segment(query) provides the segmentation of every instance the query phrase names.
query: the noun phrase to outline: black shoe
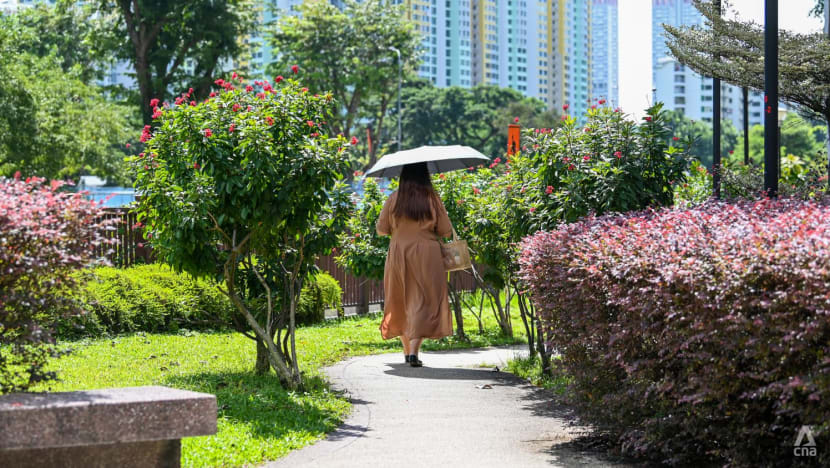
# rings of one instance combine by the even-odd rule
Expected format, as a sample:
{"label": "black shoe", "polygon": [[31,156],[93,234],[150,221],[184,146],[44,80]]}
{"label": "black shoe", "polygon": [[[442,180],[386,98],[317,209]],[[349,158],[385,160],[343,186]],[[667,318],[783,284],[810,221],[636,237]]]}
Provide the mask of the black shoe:
{"label": "black shoe", "polygon": [[423,366],[423,362],[418,359],[417,355],[410,355],[409,357],[409,361],[408,361],[411,367],[421,367]]}
{"label": "black shoe", "polygon": [[408,355],[405,355],[405,363],[409,363],[410,361],[410,355],[406,354]]}

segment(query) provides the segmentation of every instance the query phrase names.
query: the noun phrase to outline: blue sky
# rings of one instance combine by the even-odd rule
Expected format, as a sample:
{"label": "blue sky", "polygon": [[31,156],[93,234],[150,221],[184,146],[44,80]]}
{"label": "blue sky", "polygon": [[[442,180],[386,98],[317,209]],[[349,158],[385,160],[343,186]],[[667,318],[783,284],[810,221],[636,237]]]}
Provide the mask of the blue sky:
{"label": "blue sky", "polygon": [[[619,46],[620,104],[625,112],[639,117],[643,115],[643,109],[648,107],[651,94],[651,0],[619,0]],[[815,3],[815,0],[779,0],[779,24],[781,28],[805,33],[819,31],[824,27],[821,19],[809,17],[808,13]],[[732,17],[737,17],[763,23],[764,0],[729,0],[730,9],[726,14]]]}

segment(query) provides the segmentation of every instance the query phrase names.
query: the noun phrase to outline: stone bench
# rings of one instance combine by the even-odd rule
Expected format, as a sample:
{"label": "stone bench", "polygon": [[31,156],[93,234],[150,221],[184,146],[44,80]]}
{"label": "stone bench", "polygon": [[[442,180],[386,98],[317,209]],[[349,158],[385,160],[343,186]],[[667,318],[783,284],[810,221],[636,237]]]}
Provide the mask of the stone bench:
{"label": "stone bench", "polygon": [[180,438],[215,434],[217,425],[217,409],[215,395],[180,390],[158,386],[148,386],[58,393],[22,393],[0,396],[0,467],[60,467],[64,468],[85,467],[179,467],[181,455]]}

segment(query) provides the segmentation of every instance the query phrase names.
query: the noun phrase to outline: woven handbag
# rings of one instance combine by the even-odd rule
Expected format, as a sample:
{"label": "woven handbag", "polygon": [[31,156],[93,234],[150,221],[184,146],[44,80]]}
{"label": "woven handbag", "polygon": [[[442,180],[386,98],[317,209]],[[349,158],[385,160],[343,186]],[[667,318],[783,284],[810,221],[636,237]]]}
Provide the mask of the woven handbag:
{"label": "woven handbag", "polygon": [[451,241],[447,243],[441,243],[441,250],[445,268],[447,272],[467,269],[471,268],[471,260],[469,251],[467,241],[458,239],[457,233],[453,226],[452,231],[453,236]]}

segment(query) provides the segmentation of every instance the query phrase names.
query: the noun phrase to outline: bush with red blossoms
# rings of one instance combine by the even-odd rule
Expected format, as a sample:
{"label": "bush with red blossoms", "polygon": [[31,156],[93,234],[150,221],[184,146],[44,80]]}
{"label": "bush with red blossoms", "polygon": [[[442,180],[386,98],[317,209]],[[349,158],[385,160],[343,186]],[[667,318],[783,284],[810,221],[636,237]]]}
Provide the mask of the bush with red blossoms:
{"label": "bush with red blossoms", "polygon": [[71,193],[60,190],[64,183],[57,181],[48,182],[40,178],[20,180],[19,174],[14,179],[0,178],[0,284],[0,393],[24,391],[36,382],[54,379],[56,374],[45,369],[48,359],[57,355],[54,345],[53,330],[56,320],[81,312],[67,293],[75,287],[73,271],[103,260],[94,258],[95,249],[106,242],[103,230],[110,222],[101,220],[99,205],[87,199],[80,193]]}
{"label": "bush with red blossoms", "polygon": [[521,275],[528,284],[554,349],[562,355],[555,370],[570,378],[570,398],[586,421],[615,436],[625,453],[679,466],[726,464],[733,466],[828,466],[830,451],[819,448],[817,458],[795,459],[792,450],[800,427],[810,425],[818,447],[830,447],[830,240],[830,203],[789,200],[763,200],[734,203],[709,202],[692,209],[668,209],[585,219],[528,237],[522,244]]}
{"label": "bush with red blossoms", "polygon": [[348,162],[340,152],[350,146],[343,136],[332,136],[329,128],[321,123],[331,120],[334,108],[332,94],[312,95],[294,78],[282,80],[276,85],[260,80],[251,85],[234,72],[230,80],[217,79],[214,95],[201,103],[189,102],[191,90],[178,97],[172,107],[155,107],[159,115],[152,130],[146,130],[147,146],[143,154],[130,159],[136,174],[136,188],[143,194],[137,210],[157,257],[181,271],[224,279],[222,288],[237,310],[232,325],[257,342],[256,370],[263,374],[273,367],[284,386],[297,389],[302,383],[294,338],[297,301],[317,255],[329,253],[336,245],[338,233],[343,230],[350,205],[340,180]]}

